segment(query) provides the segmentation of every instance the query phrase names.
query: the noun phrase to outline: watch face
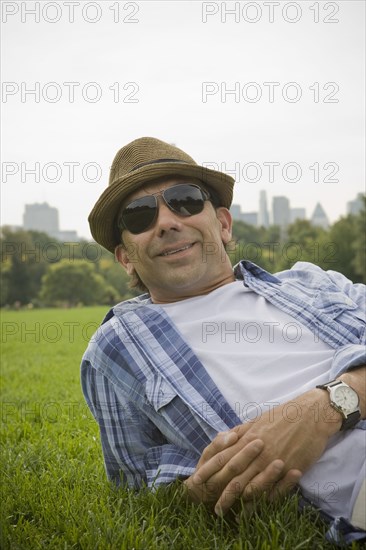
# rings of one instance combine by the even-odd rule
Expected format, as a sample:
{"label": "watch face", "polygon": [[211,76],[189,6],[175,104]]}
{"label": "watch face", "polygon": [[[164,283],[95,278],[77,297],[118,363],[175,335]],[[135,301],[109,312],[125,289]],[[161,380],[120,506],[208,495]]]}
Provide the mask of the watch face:
{"label": "watch face", "polygon": [[334,400],[337,405],[346,411],[352,411],[358,408],[358,397],[356,393],[352,388],[345,386],[334,387]]}

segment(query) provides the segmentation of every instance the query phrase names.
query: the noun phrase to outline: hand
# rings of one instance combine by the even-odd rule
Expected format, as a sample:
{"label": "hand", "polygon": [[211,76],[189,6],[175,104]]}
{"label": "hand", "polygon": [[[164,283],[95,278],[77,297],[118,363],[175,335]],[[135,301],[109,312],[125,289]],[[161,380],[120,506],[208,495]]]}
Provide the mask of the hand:
{"label": "hand", "polygon": [[224,487],[216,503],[215,510],[218,514],[225,513],[239,497],[247,501],[265,492],[271,498],[284,495],[298,482],[302,474],[320,457],[324,450],[330,435],[339,429],[341,418],[337,416],[329,423],[316,414],[321,403],[326,407],[330,403],[325,391],[315,389],[297,398],[295,402],[285,403],[262,415],[258,420],[237,426],[228,433],[239,437],[236,441],[230,436],[225,445],[224,433],[219,435],[204,451],[195,472],[188,483],[191,490],[205,499],[214,499],[223,486]]}
{"label": "hand", "polygon": [[[195,473],[183,482],[186,489],[187,495],[192,502],[205,504],[212,509],[221,496],[230,478],[226,479],[217,477],[216,480],[211,474],[212,471],[216,472],[228,464],[229,471],[232,465],[227,463],[235,456],[240,460],[240,468],[244,470],[249,467],[252,461],[257,458],[264,448],[264,444],[262,440],[258,439],[252,439],[251,435],[247,435],[248,442],[243,450],[237,456],[237,447],[235,444],[239,442],[239,437],[235,427],[232,431],[219,433],[209,446],[204,450],[196,468]],[[283,469],[283,465],[282,461],[276,460],[266,468],[265,476],[267,485],[270,480],[277,480]],[[286,475],[284,486],[293,481],[293,472],[291,471]],[[297,483],[298,475],[293,483]],[[204,467],[207,463],[209,468]]]}
{"label": "hand", "polygon": [[[219,433],[211,443],[204,450],[194,473],[183,482],[188,496],[191,501],[197,503],[203,503],[211,507],[216,503],[225,488],[226,484],[219,479],[211,481],[209,470],[207,470],[207,475],[205,475],[205,470],[201,476],[201,467],[214,458],[217,462],[217,470],[226,465],[230,459],[237,452],[233,448],[234,444],[239,441],[239,435],[234,431]],[[264,447],[262,440],[255,439],[247,444],[245,456],[243,458],[243,468],[247,467],[253,459],[257,457]]]}

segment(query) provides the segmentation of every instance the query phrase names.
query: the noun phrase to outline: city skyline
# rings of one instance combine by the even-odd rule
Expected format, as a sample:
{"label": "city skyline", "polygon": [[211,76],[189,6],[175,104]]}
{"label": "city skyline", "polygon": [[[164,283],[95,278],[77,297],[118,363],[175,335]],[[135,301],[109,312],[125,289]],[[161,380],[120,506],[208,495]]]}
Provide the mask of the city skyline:
{"label": "city skyline", "polygon": [[[293,184],[283,183],[278,184],[275,191],[271,182],[266,182],[261,189],[255,190],[239,177],[234,187],[233,205],[239,205],[244,213],[260,212],[259,201],[260,193],[265,191],[269,204],[275,196],[285,196],[289,199],[293,209],[298,208],[305,209],[307,219],[312,215],[308,214],[314,211],[318,202],[324,204],[329,223],[332,224],[343,216],[347,215],[347,204],[351,199],[349,195],[344,196],[344,189],[342,189],[344,203],[340,204],[334,201],[338,194],[330,193],[331,201],[321,193],[312,194],[311,197],[294,188]],[[5,208],[7,190],[3,184],[2,191],[2,201],[0,226],[22,226],[23,212],[26,204],[42,203],[47,202],[59,210],[60,226],[65,227],[73,226],[79,237],[88,240],[92,240],[87,220],[89,211],[85,212],[85,202],[78,202],[83,211],[83,216],[69,216],[73,206],[64,204],[65,194],[61,183],[52,188],[40,183],[29,186],[29,177],[38,177],[34,169],[29,168],[29,175],[24,168],[24,179],[27,186],[21,183],[21,187],[32,191],[26,203],[16,202],[16,208]],[[353,185],[354,197],[365,193],[360,187]],[[219,163],[206,162],[200,163],[216,169],[220,168]],[[102,168],[96,163],[89,163],[94,170],[99,170],[99,174],[102,174]],[[227,170],[228,173],[235,177],[235,170]],[[247,185],[248,191],[243,191],[243,182]],[[43,172],[40,164],[39,175]],[[70,182],[66,182],[66,191]],[[11,183],[5,179],[5,184]],[[51,169],[58,170],[51,165]],[[86,198],[90,203],[90,197]],[[17,214],[11,214],[15,210]],[[104,190],[106,185],[100,189]]]}
{"label": "city skyline", "polygon": [[[258,197],[258,210],[249,212],[243,211],[241,205],[233,202],[230,209],[234,221],[243,221],[257,227],[263,226],[276,225],[285,227],[298,219],[305,219],[316,225],[321,225],[326,229],[328,225],[332,225],[336,220],[331,221],[328,216],[326,210],[318,200],[311,214],[307,215],[306,209],[301,206],[292,207],[291,201],[288,197],[275,195],[269,199],[265,190],[260,190]],[[3,226],[7,225],[15,230],[19,229],[43,231],[53,237],[62,241],[93,240],[91,236],[85,236],[80,234],[77,228],[60,229],[60,225],[65,226],[64,224],[60,224],[60,214],[59,209],[54,205],[49,205],[46,200],[41,203],[25,204],[22,219],[23,224],[0,224]],[[346,216],[350,213],[357,214],[363,206],[362,198],[366,195],[358,192],[357,196],[347,202],[345,206],[345,211],[341,217]],[[281,222],[281,204],[286,206],[288,210],[285,214],[286,223]],[[278,212],[274,214],[274,206],[276,203],[276,199],[280,199],[277,203]],[[260,223],[262,210],[262,219],[267,219],[267,223]],[[326,222],[322,219],[325,213]]]}
{"label": "city skyline", "polygon": [[298,220],[304,219],[309,221],[314,225],[318,225],[326,229],[340,218],[352,214],[357,215],[364,207],[363,198],[366,193],[357,193],[356,197],[348,201],[345,206],[345,211],[338,219],[331,221],[323,205],[318,200],[313,210],[307,215],[306,209],[302,206],[298,206],[293,207],[289,198],[285,196],[272,196],[271,207],[268,207],[267,195],[265,190],[261,190],[259,194],[258,210],[249,212],[243,211],[238,203],[233,203],[230,209],[234,220],[240,220],[258,227],[267,227],[270,225],[278,225],[284,227]]}

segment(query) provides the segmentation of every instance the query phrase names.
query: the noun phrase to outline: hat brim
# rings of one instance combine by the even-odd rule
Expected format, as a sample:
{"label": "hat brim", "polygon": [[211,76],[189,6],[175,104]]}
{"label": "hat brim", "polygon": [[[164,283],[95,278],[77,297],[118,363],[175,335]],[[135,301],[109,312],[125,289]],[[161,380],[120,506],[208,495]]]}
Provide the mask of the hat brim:
{"label": "hat brim", "polygon": [[121,242],[116,230],[116,218],[122,202],[128,195],[148,182],[164,176],[184,176],[197,178],[215,190],[220,199],[220,204],[228,209],[231,205],[235,180],[227,174],[198,165],[179,162],[166,162],[168,163],[151,164],[140,168],[120,178],[108,186],[99,198],[88,217],[91,233],[95,241],[114,254],[115,247]]}

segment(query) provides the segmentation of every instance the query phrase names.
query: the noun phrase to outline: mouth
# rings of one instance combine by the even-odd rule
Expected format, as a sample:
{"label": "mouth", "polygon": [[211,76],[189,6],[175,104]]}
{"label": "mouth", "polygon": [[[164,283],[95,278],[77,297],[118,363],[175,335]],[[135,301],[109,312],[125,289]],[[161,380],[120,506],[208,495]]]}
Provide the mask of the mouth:
{"label": "mouth", "polygon": [[194,243],[191,243],[184,246],[174,249],[167,250],[158,255],[161,256],[166,257],[164,256],[169,256],[182,252],[191,248],[194,246]]}

